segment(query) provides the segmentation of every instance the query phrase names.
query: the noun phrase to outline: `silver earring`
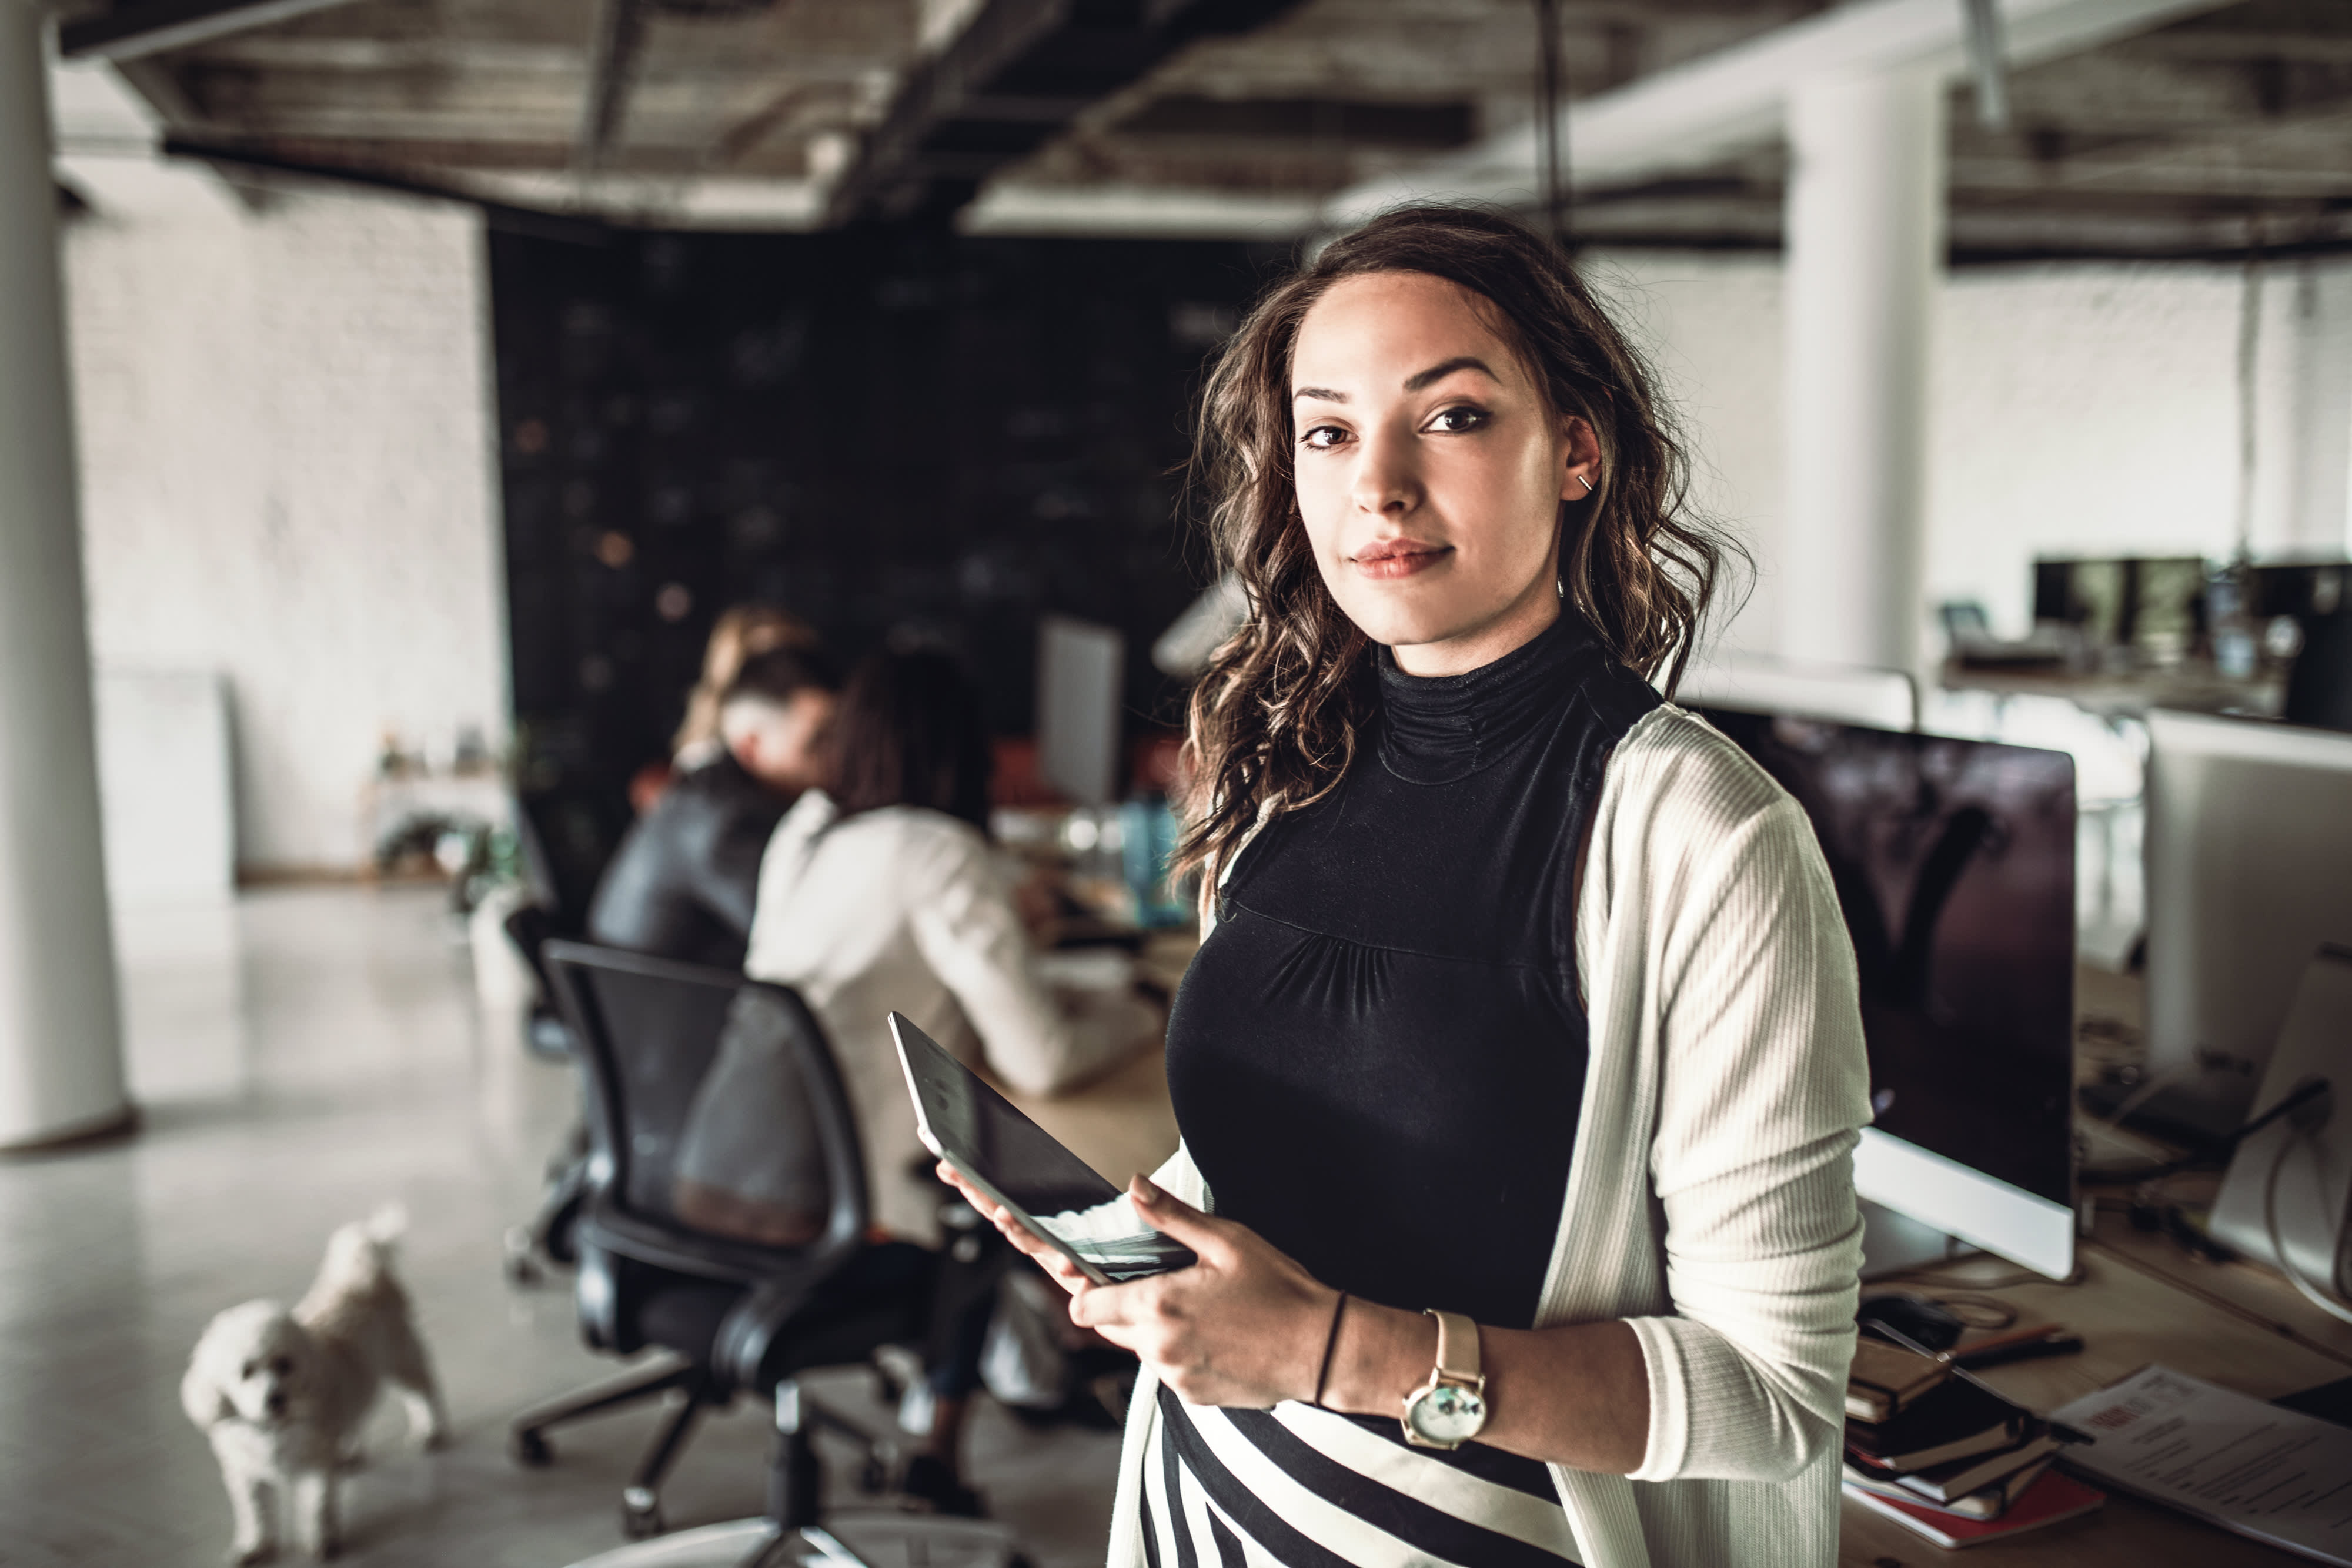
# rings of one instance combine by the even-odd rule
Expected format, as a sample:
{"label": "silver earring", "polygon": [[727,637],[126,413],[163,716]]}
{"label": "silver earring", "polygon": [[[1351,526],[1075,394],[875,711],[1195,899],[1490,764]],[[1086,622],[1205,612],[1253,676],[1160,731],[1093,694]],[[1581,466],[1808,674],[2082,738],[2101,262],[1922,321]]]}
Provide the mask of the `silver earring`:
{"label": "silver earring", "polygon": [[1589,497],[1594,492],[1594,487],[1591,479],[1587,476],[1580,475],[1576,476],[1584,486],[1585,497]]}
{"label": "silver earring", "polygon": [[1564,580],[1556,579],[1556,593],[1559,600],[1564,602],[1565,597]]}

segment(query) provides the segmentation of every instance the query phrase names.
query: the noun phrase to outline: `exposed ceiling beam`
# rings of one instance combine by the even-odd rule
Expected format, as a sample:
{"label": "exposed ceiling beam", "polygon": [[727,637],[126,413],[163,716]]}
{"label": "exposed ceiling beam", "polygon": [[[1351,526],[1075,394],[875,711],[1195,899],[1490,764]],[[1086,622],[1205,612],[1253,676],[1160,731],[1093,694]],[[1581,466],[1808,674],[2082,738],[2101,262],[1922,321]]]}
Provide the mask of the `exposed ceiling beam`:
{"label": "exposed ceiling beam", "polygon": [[878,126],[867,136],[835,185],[826,211],[830,224],[926,214],[944,217],[968,204],[992,173],[1026,157],[1060,133],[1085,109],[1139,80],[1181,47],[1205,35],[1247,31],[1287,11],[1297,0],[983,0],[961,31],[911,71]]}
{"label": "exposed ceiling beam", "polygon": [[92,57],[121,62],[172,49],[176,49],[344,4],[348,0],[140,0],[103,15],[67,22],[59,28],[58,50],[67,58]]}
{"label": "exposed ceiling beam", "polygon": [[[1706,166],[1738,150],[1777,137],[1790,93],[1810,81],[1870,72],[1915,69],[1954,80],[1969,68],[1966,16],[1958,0],[1859,0],[1569,106],[1561,114],[1572,179],[1577,185],[1621,182]],[[1326,204],[1326,222],[1346,225],[1402,201],[1431,195],[1533,200],[1538,164],[1537,128],[1525,124],[1456,154],[1352,187]],[[2112,41],[2227,4],[2227,0],[2000,0],[2000,18],[2009,65],[2021,68]]]}
{"label": "exposed ceiling beam", "polygon": [[457,203],[480,208],[494,227],[574,243],[601,245],[607,236],[607,226],[593,217],[544,211],[505,204],[469,190],[397,171],[289,158],[268,151],[168,135],[160,149],[163,156],[352,187]]}

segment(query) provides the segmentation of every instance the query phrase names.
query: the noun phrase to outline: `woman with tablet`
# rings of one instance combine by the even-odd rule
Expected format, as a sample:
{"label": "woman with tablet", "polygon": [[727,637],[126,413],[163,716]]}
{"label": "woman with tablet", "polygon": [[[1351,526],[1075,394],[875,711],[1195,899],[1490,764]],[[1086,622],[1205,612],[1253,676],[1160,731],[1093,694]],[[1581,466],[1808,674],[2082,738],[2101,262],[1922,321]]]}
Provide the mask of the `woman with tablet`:
{"label": "woman with tablet", "polygon": [[1376,218],[1270,291],[1226,348],[1208,386],[1200,434],[1218,562],[1245,586],[1251,614],[1194,692],[1186,858],[1205,872],[1204,940],[1171,1016],[1167,1062],[1183,1146],[1129,1197],[1142,1218],[1199,1254],[1196,1266],[1116,1285],[1096,1285],[1003,1214],[999,1224],[1073,1291],[1072,1317],[1141,1355],[1113,1521],[1112,1565],[1314,1564],[1825,1565],[1835,1561],[1841,1417],[1861,1244],[1850,1155],[1869,1106],[1853,957],[1827,873],[1802,811],[1731,744],[1652,689],[1673,690],[1719,577],[1723,549],[1683,510],[1684,460],[1641,361],[1559,250],[1500,214],[1424,207]]}

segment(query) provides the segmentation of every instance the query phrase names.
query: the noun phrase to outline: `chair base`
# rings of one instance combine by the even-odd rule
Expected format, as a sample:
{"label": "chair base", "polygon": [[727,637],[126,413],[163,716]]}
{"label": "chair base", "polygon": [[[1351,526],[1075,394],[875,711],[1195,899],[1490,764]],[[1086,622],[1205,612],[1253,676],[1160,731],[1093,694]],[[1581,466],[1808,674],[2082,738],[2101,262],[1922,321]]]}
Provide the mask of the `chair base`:
{"label": "chair base", "polygon": [[664,1358],[636,1375],[600,1385],[582,1394],[528,1409],[509,1425],[511,1451],[517,1462],[534,1469],[551,1463],[554,1455],[545,1435],[549,1428],[665,1395],[674,1389],[684,1393],[623,1491],[621,1514],[624,1531],[633,1541],[660,1535],[666,1527],[659,1502],[658,1488],[703,1413],[717,1404],[709,1373],[692,1364]]}
{"label": "chair base", "polygon": [[769,1520],[751,1519],[705,1526],[581,1559],[570,1568],[1026,1568],[1010,1531],[996,1523],[907,1514],[879,1513],[840,1518],[823,1533],[838,1544],[838,1552],[820,1546],[797,1531],[786,1539]]}
{"label": "chair base", "polygon": [[[707,1370],[675,1356],[658,1356],[642,1369],[569,1396],[529,1408],[509,1423],[510,1451],[517,1463],[531,1468],[546,1467],[555,1457],[546,1433],[552,1427],[679,1391],[683,1394],[621,1493],[620,1520],[626,1538],[641,1542],[663,1535],[667,1528],[659,1497],[660,1486],[705,1411],[726,1405]],[[768,1484],[768,1529],[814,1527],[820,1518],[822,1474],[812,1439],[817,1428],[829,1428],[860,1445],[866,1455],[858,1484],[866,1491],[881,1491],[900,1458],[898,1445],[889,1437],[878,1437],[805,1394],[796,1379],[786,1378],[775,1389],[777,1436]]]}

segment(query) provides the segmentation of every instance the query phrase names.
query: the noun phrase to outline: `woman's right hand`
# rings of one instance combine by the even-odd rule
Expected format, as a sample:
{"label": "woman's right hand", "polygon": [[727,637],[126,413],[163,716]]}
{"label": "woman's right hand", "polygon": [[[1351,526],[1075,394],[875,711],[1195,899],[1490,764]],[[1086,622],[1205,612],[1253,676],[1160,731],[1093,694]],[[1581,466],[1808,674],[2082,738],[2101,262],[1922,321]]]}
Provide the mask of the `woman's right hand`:
{"label": "woman's right hand", "polygon": [[1013,1218],[1010,1210],[973,1187],[948,1163],[942,1160],[936,1165],[936,1173],[943,1182],[956,1189],[977,1212],[992,1222],[1014,1249],[1028,1257],[1075,1297],[1095,1287],[1063,1251],[1041,1239]]}

